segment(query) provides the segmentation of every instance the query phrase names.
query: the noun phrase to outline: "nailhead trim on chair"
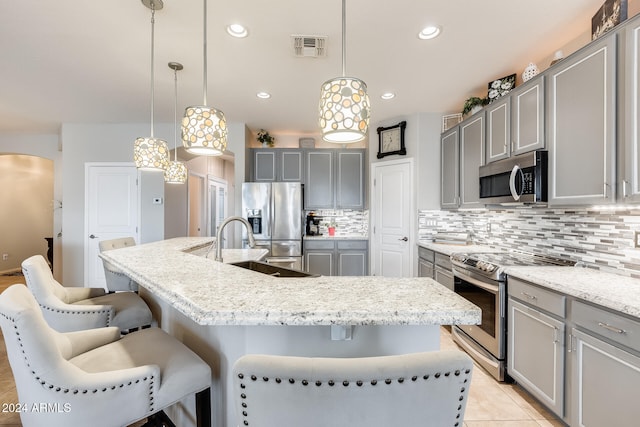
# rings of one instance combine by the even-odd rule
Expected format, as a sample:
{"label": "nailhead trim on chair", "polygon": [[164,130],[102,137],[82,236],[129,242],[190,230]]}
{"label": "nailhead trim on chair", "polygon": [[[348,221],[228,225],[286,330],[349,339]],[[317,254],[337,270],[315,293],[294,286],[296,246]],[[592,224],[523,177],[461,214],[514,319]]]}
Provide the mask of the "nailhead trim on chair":
{"label": "nailhead trim on chair", "polygon": [[[241,405],[244,408],[242,413],[244,418],[242,425],[249,426],[248,415],[248,405],[246,402],[247,396],[244,392],[239,395],[242,400]],[[444,373],[444,377],[448,377],[453,373],[456,377],[464,374],[467,378],[464,379],[464,384],[468,383],[471,370],[465,369],[464,371],[460,370],[450,371]],[[454,427],[460,427],[460,423],[462,404],[459,404],[457,408],[458,412],[456,416],[457,421],[454,423]],[[467,387],[461,387],[459,399],[461,403],[464,399],[464,393]],[[393,383],[393,379],[387,378],[383,380],[385,384],[389,385]],[[371,386],[376,386],[379,380],[373,378],[370,382]],[[309,380],[303,379],[299,382],[304,386],[308,386]],[[441,378],[442,374],[440,371],[432,375],[436,379]],[[401,377],[395,380],[399,384],[403,384],[406,380]],[[347,388],[350,384],[349,380],[343,380],[342,385]],[[356,385],[361,388],[365,383],[361,380],[357,380]],[[296,384],[296,379],[290,377],[287,382],[291,384]],[[335,384],[335,380],[330,380],[326,383],[332,388]],[[430,378],[430,374],[423,374],[422,379],[426,381]],[[317,387],[322,386],[322,382],[318,380],[313,381]],[[242,373],[238,373],[238,378],[244,380],[246,376]],[[282,379],[276,377],[274,381],[278,384],[282,384]],[[418,380],[419,376],[412,376],[410,381],[414,382]],[[249,380],[254,381],[258,379],[256,375],[251,375]],[[261,377],[264,382],[269,381],[269,377]],[[243,383],[240,384],[241,389],[246,389],[246,385]]]}
{"label": "nailhead trim on chair", "polygon": [[[154,376],[145,377],[130,381],[125,384],[113,385],[107,388],[97,389],[76,389],[62,388],[53,384],[49,383],[45,380],[41,379],[34,370],[30,370],[35,380],[39,382],[41,386],[57,392],[79,394],[77,393],[87,394],[90,392],[94,394],[98,392],[98,391],[105,392],[126,386],[131,386],[131,385],[149,381],[149,411],[154,412],[154,396],[153,392]],[[1,316],[12,322],[19,347],[22,349],[23,347],[17,325],[15,323],[15,319],[4,314],[0,313]],[[21,350],[27,367],[31,368],[28,358],[24,350]],[[5,335],[4,339],[9,338]]]}

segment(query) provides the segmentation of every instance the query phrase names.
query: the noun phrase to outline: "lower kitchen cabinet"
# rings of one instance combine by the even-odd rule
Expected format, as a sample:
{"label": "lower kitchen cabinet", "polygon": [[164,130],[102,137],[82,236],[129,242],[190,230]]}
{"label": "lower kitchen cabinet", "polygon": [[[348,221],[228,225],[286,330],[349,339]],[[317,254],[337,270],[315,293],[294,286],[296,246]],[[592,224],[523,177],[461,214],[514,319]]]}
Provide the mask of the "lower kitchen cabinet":
{"label": "lower kitchen cabinet", "polygon": [[564,336],[565,326],[564,322],[555,319],[534,308],[525,305],[510,297],[508,301],[508,320],[509,324],[507,369],[510,376],[524,388],[541,401],[559,417],[564,417]]}
{"label": "lower kitchen cabinet", "polygon": [[637,403],[636,391],[640,380],[640,322],[618,313],[509,276],[507,285],[508,295],[507,373],[520,385],[570,426],[620,426],[637,425],[640,418],[640,407]]}
{"label": "lower kitchen cabinet", "polygon": [[328,276],[338,275],[339,276],[363,276],[368,275],[368,241],[364,240],[306,240],[304,244],[305,270],[310,273]]}
{"label": "lower kitchen cabinet", "polygon": [[425,277],[434,278],[434,261],[435,255],[434,251],[422,247],[418,247],[418,277]]}
{"label": "lower kitchen cabinet", "polygon": [[589,426],[607,426],[616,425],[623,426],[638,425],[640,418],[640,406],[637,401],[637,389],[640,382],[640,323],[603,309],[580,302],[572,302],[572,315],[575,325],[570,334],[570,348],[572,404],[572,425]]}

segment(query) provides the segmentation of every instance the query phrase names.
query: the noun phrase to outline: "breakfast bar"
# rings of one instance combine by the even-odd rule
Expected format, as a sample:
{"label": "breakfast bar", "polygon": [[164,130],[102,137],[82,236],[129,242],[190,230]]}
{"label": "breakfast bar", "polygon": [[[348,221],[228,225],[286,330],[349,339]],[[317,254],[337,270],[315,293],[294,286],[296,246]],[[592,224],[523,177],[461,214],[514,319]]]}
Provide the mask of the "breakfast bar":
{"label": "breakfast bar", "polygon": [[[329,357],[355,357],[399,354],[439,349],[439,325],[478,324],[481,318],[480,309],[429,278],[341,277],[276,277],[231,265],[236,261],[261,258],[264,254],[259,250],[223,250],[223,262],[215,262],[211,253],[207,254],[212,238],[177,238],[158,242],[105,252],[101,255],[140,284],[140,294],[149,305],[159,326],[189,346],[212,367],[212,421],[215,426],[235,426],[230,389],[230,373],[232,365],[240,356],[250,353]],[[174,406],[167,412],[177,425],[193,425],[193,403],[186,401]]]}

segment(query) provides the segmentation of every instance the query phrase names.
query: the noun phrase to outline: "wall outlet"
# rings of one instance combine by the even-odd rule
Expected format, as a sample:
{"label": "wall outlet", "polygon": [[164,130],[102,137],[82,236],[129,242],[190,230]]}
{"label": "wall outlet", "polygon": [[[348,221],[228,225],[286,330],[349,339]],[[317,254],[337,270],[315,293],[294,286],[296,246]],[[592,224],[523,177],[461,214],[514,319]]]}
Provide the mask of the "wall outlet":
{"label": "wall outlet", "polygon": [[9,254],[6,254],[6,253],[2,255],[2,259],[3,261],[7,261],[9,257]]}
{"label": "wall outlet", "polygon": [[640,246],[640,231],[635,231],[634,238],[634,247],[639,248]]}
{"label": "wall outlet", "polygon": [[492,225],[489,221],[486,225],[486,232],[490,233],[492,230]]}

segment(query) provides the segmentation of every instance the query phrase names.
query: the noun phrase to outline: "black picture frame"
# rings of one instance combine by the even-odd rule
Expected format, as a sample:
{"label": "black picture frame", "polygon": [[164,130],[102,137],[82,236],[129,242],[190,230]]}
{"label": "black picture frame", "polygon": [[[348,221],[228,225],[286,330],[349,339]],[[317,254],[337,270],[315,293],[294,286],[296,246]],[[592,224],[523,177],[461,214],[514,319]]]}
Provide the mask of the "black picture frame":
{"label": "black picture frame", "polygon": [[[387,127],[378,127],[377,130],[379,142],[379,146],[377,156],[378,159],[391,155],[407,155],[405,144],[405,132],[407,121],[402,121],[395,125]],[[389,150],[383,146],[383,142],[384,134],[388,132],[399,133],[400,143],[398,149]]]}
{"label": "black picture frame", "polygon": [[628,4],[627,0],[606,0],[601,7],[592,18],[591,25],[591,39],[595,40],[619,24],[627,19],[628,11]]}

